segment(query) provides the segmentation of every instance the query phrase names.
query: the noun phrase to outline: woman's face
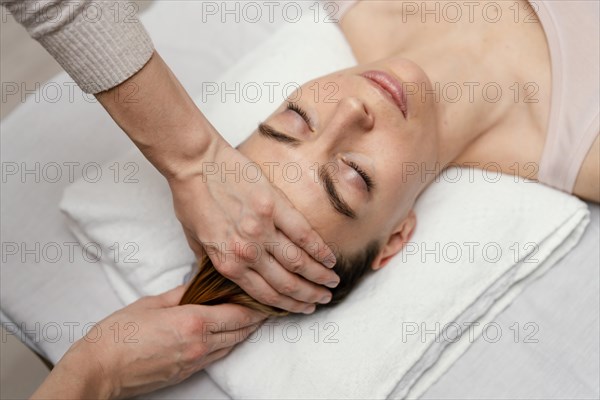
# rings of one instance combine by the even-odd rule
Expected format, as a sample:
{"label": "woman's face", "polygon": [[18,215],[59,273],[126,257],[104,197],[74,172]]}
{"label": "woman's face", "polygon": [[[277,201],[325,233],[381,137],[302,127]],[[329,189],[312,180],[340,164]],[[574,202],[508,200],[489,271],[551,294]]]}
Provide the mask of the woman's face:
{"label": "woman's face", "polygon": [[238,149],[259,164],[267,176],[305,216],[317,232],[341,254],[352,254],[370,241],[379,240],[382,245],[388,243],[391,237],[404,229],[405,239],[414,226],[414,215],[410,212],[415,199],[425,185],[434,176],[425,177],[425,167],[432,171],[437,159],[437,139],[435,117],[435,103],[422,101],[420,96],[405,95],[401,106],[383,89],[373,82],[382,80],[381,75],[367,73],[372,79],[360,75],[369,71],[381,71],[412,87],[404,87],[406,93],[417,85],[419,90],[431,90],[431,85],[425,73],[412,62],[399,58],[392,58],[375,63],[350,68],[310,81],[288,97],[289,102],[284,102]]}

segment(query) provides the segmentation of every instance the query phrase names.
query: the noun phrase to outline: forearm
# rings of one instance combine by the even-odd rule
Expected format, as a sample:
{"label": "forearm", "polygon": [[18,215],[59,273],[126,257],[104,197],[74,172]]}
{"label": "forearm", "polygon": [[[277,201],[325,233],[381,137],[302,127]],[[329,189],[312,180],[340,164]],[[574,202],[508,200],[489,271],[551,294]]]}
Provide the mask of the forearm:
{"label": "forearm", "polygon": [[54,368],[42,384],[31,397],[31,399],[107,399],[112,397],[112,386],[104,376],[99,365],[92,355],[87,354],[82,343],[76,342]]}
{"label": "forearm", "polygon": [[129,78],[146,64],[154,50],[153,43],[138,18],[136,4],[125,1],[89,0],[0,0],[0,2],[27,31],[32,38],[36,39],[65,70],[85,93],[97,93],[114,87]]}
{"label": "forearm", "polygon": [[203,115],[159,54],[155,52],[144,68],[117,87],[96,95],[97,99],[153,165],[168,179],[189,174],[199,173],[199,160],[210,160],[214,147],[226,143]]}

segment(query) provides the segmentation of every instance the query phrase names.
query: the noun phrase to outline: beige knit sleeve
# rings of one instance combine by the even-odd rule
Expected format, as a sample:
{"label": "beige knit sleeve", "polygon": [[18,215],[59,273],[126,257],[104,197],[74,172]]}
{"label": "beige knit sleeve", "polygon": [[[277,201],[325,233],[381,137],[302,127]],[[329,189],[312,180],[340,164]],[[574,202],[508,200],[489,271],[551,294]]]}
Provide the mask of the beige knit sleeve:
{"label": "beige knit sleeve", "polygon": [[142,68],[150,58],[154,50],[152,41],[138,18],[137,5],[128,1],[104,0],[0,0],[1,3],[28,32],[36,40],[52,55],[85,93],[96,93],[107,90],[123,82]]}

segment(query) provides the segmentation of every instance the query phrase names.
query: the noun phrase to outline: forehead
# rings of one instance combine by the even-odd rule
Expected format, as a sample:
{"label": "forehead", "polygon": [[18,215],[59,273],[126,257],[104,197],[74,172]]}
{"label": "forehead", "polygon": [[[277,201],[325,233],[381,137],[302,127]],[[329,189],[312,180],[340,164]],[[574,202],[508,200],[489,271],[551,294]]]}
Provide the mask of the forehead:
{"label": "forehead", "polygon": [[[319,169],[320,163],[315,159],[307,158],[302,151],[272,142],[255,131],[240,147],[241,151],[254,162],[258,164],[267,178],[284,193],[293,205],[304,214],[313,227],[318,231],[321,225],[326,226],[322,219],[324,213],[331,212],[329,201],[319,181]],[[256,172],[254,168],[248,167],[246,180],[255,180]],[[242,168],[242,177],[245,174]]]}

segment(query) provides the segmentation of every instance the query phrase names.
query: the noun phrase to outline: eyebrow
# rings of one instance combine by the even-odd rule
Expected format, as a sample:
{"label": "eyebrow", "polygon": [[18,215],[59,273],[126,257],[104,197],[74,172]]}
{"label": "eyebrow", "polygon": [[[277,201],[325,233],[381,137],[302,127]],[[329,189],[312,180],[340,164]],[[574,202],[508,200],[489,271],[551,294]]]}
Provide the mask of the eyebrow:
{"label": "eyebrow", "polygon": [[325,165],[319,166],[319,176],[324,185],[325,190],[332,205],[337,211],[346,216],[352,219],[357,219],[356,214],[354,210],[350,207],[338,193],[334,184],[330,169]]}
{"label": "eyebrow", "polygon": [[[340,195],[336,189],[330,168],[327,168],[328,164],[319,166],[319,176],[329,200],[336,211],[352,219],[357,219],[356,213]],[[274,140],[294,148],[298,146],[301,142],[301,141],[277,130],[265,123],[259,123],[258,130],[261,135],[269,139]]]}
{"label": "eyebrow", "polygon": [[294,147],[297,147],[301,142],[301,141],[288,135],[278,131],[269,125],[264,123],[260,123],[258,127],[259,133],[265,137]]}

